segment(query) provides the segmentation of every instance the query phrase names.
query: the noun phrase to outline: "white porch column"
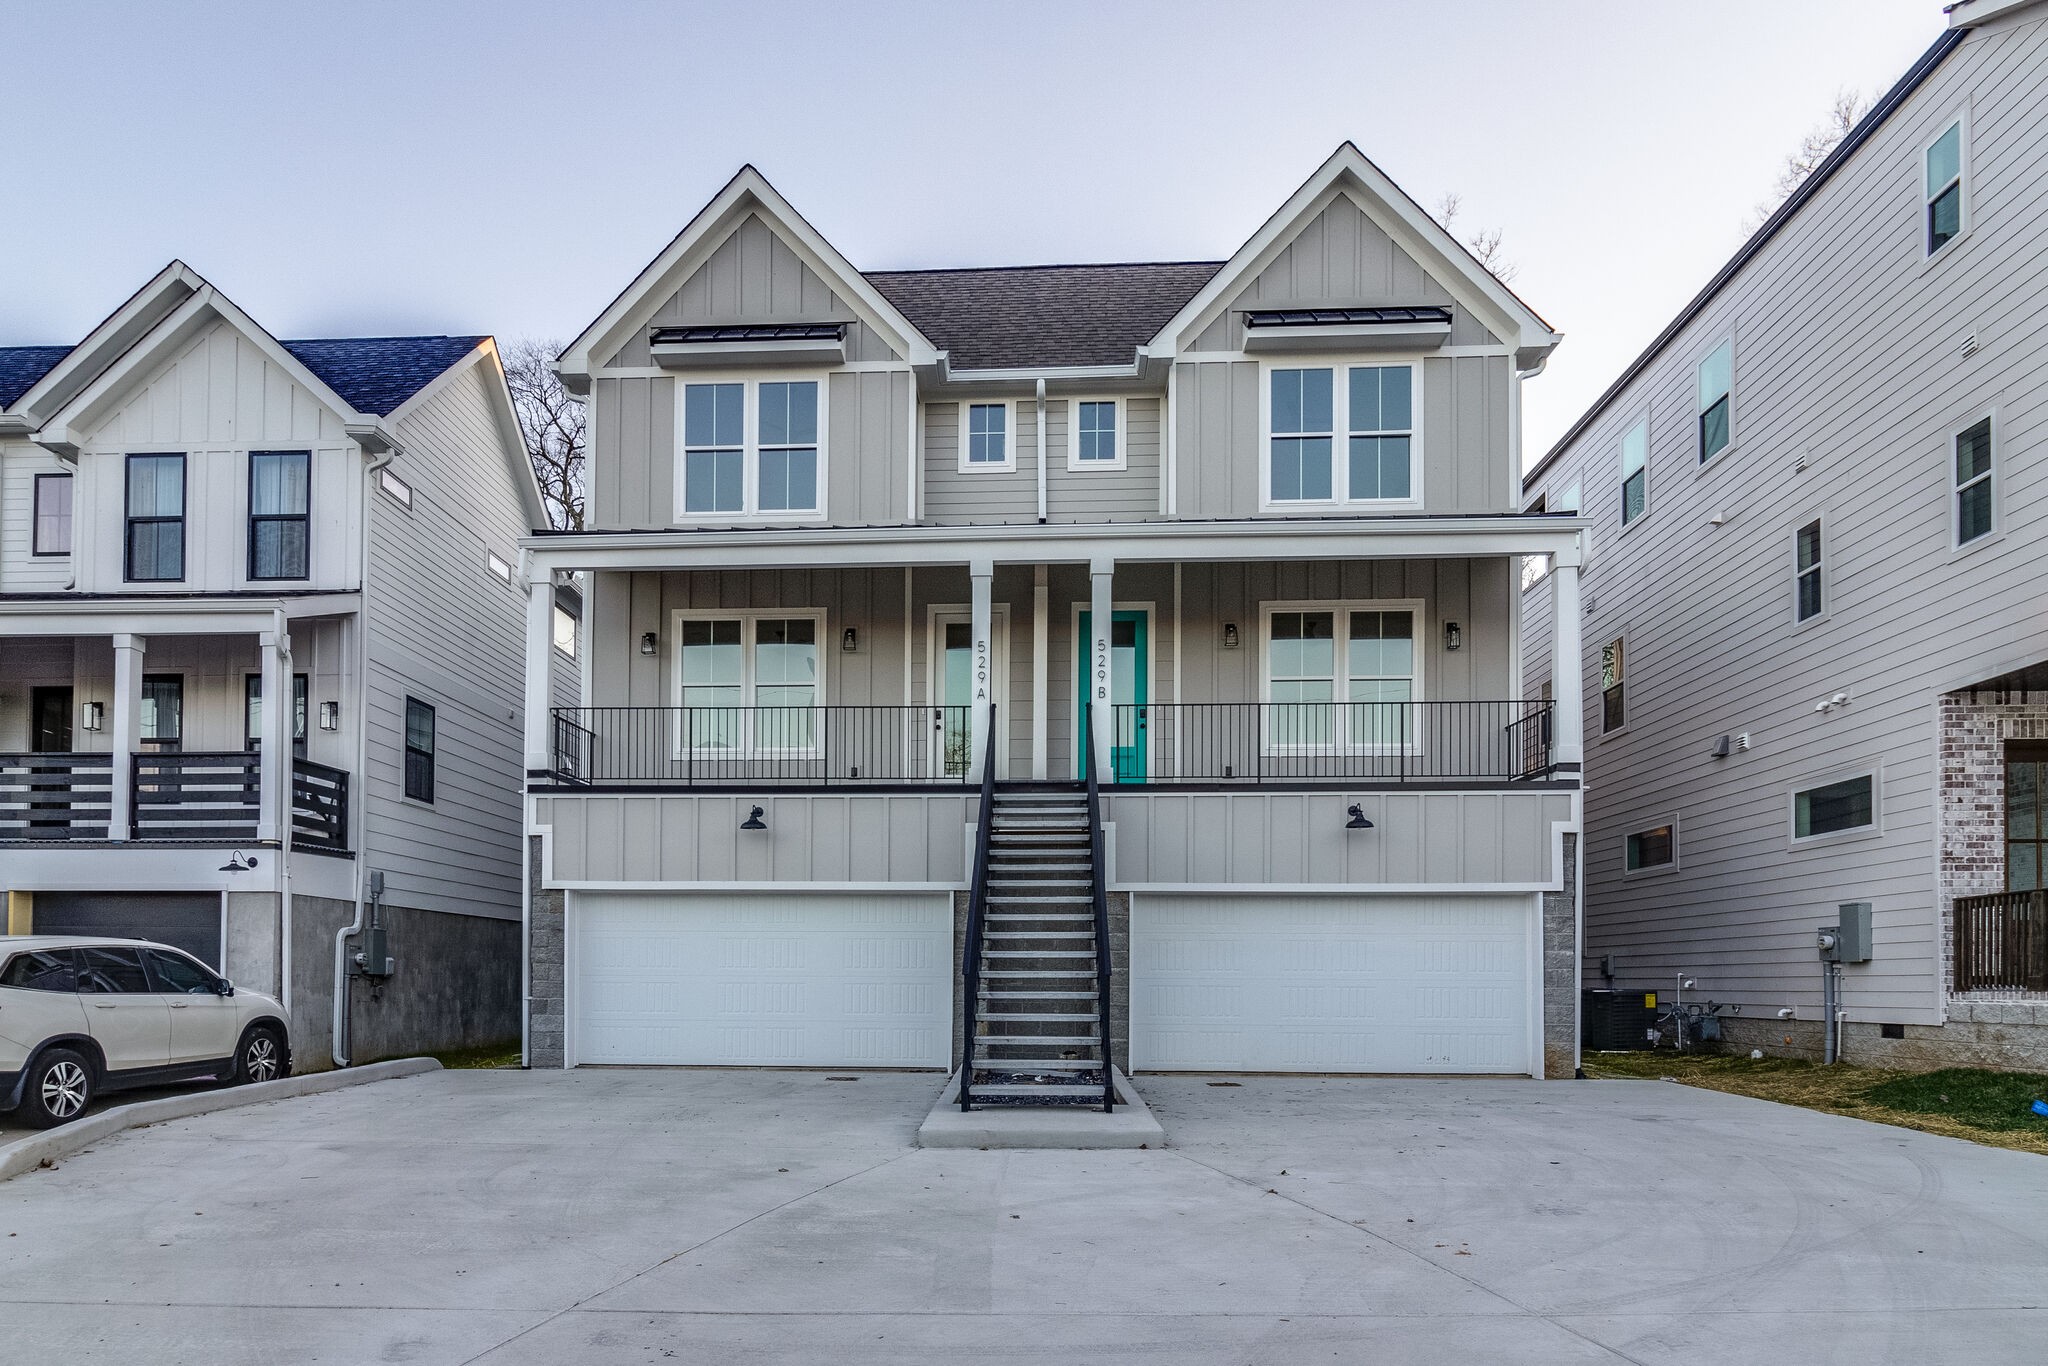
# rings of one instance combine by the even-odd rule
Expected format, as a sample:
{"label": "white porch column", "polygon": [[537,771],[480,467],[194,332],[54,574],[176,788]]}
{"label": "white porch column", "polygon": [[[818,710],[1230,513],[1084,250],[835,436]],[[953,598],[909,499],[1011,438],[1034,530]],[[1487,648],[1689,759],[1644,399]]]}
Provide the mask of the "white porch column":
{"label": "white porch column", "polygon": [[550,770],[553,766],[550,737],[552,618],[554,602],[552,573],[536,570],[528,564],[525,658],[524,766],[528,773]]}
{"label": "white porch column", "polygon": [[1113,561],[1105,558],[1092,560],[1090,565],[1091,585],[1088,698],[1091,704],[1093,745],[1098,782],[1113,782],[1114,717],[1112,699]]}
{"label": "white porch column", "polygon": [[130,838],[133,789],[133,757],[140,737],[142,678],[147,639],[133,634],[117,634],[112,637],[115,664],[111,727],[112,741],[108,840],[124,841]]}
{"label": "white porch column", "polygon": [[291,645],[280,620],[272,629],[259,635],[261,666],[261,702],[259,748],[259,803],[257,837],[259,841],[280,840],[284,814],[289,805],[290,725],[293,701],[289,670]]}
{"label": "white porch column", "polygon": [[1049,567],[1043,564],[1035,566],[1033,605],[1032,778],[1038,781],[1046,781],[1049,771],[1048,745],[1050,701],[1049,638]]}
{"label": "white porch column", "polygon": [[1578,772],[1584,761],[1584,662],[1581,637],[1581,603],[1578,554],[1558,554],[1553,570],[1554,617],[1552,675],[1554,705],[1552,763]]}
{"label": "white porch column", "polygon": [[983,778],[983,767],[990,734],[989,706],[993,696],[992,657],[992,589],[993,565],[991,561],[973,561],[969,567],[971,586],[971,632],[973,644],[970,725],[969,779],[978,784]]}

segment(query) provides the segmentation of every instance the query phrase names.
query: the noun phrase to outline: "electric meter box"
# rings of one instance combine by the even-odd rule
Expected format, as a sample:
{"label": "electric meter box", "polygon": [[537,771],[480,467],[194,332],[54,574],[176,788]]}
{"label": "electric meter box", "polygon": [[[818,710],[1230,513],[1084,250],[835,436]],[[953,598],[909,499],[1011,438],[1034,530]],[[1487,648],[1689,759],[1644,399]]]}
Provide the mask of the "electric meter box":
{"label": "electric meter box", "polygon": [[1872,953],[1871,904],[1867,902],[1853,902],[1839,904],[1837,961],[1845,963],[1865,963],[1871,960]]}

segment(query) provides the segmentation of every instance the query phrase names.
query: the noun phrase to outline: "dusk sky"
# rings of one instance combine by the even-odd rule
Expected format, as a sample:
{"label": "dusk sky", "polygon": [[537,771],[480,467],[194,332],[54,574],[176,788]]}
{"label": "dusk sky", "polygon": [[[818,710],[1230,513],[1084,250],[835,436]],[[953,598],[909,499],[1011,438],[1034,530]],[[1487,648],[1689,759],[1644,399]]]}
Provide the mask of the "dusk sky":
{"label": "dusk sky", "polygon": [[842,4],[577,3],[118,4],[0,1],[11,206],[0,222],[0,344],[72,342],[170,258],[183,258],[281,337],[438,332],[567,339],[584,326],[742,163],[751,161],[860,268],[1226,257],[1342,140],[1351,139],[1424,205],[1461,195],[1460,232],[1500,228],[1518,292],[1567,336],[1545,375],[1527,386],[1525,459],[1532,462],[1735,248],[1784,159],[1843,89],[1881,93],[1942,30],[1938,0],[1642,0],[1638,3]]}

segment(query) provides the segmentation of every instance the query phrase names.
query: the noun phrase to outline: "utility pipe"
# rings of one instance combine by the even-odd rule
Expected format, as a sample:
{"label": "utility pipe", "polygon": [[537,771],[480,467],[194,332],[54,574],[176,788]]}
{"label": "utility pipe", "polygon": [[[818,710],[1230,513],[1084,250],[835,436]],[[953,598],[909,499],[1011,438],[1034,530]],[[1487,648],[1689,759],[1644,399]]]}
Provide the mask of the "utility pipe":
{"label": "utility pipe", "polygon": [[394,444],[375,454],[364,468],[363,495],[360,506],[359,571],[359,601],[356,619],[356,760],[354,768],[357,792],[351,816],[356,829],[356,869],[353,922],[338,929],[335,936],[331,1058],[337,1068],[349,1066],[346,1035],[347,995],[346,940],[364,929],[367,911],[367,850],[362,835],[367,828],[363,817],[368,745],[367,725],[368,661],[367,617],[369,605],[368,570],[370,559],[370,531],[378,473],[393,460],[399,449]]}
{"label": "utility pipe", "polygon": [[1047,385],[1043,377],[1036,380],[1035,391],[1036,413],[1037,498],[1037,521],[1042,524],[1048,521],[1048,480],[1047,463],[1048,445],[1047,422]]}

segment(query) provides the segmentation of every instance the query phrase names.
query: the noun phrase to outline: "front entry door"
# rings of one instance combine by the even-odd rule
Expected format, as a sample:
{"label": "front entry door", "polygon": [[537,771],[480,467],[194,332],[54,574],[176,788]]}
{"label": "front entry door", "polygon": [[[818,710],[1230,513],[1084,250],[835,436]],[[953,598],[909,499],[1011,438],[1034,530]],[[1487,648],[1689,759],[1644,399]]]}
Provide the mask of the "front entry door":
{"label": "front entry door", "polygon": [[[970,770],[971,714],[976,703],[974,654],[971,609],[938,606],[931,611],[929,627],[930,674],[927,695],[937,712],[930,765],[933,776],[964,777]],[[1008,614],[1006,604],[995,604],[991,616],[990,695],[997,708],[997,774],[1008,773],[1007,662]]]}
{"label": "front entry door", "polygon": [[68,686],[44,686],[32,688],[32,751],[39,753],[63,753],[72,751],[73,741],[72,706],[74,690]]}
{"label": "front entry door", "polygon": [[[1143,782],[1148,773],[1147,725],[1144,710],[1149,702],[1149,676],[1148,613],[1142,610],[1115,610],[1111,622],[1111,718],[1096,717],[1095,724],[1113,724],[1111,782]],[[1091,612],[1083,610],[1079,617],[1081,675],[1077,682],[1077,718],[1085,715],[1088,706],[1087,643],[1093,640]],[[1085,777],[1085,740],[1078,734],[1076,741],[1077,777]]]}

